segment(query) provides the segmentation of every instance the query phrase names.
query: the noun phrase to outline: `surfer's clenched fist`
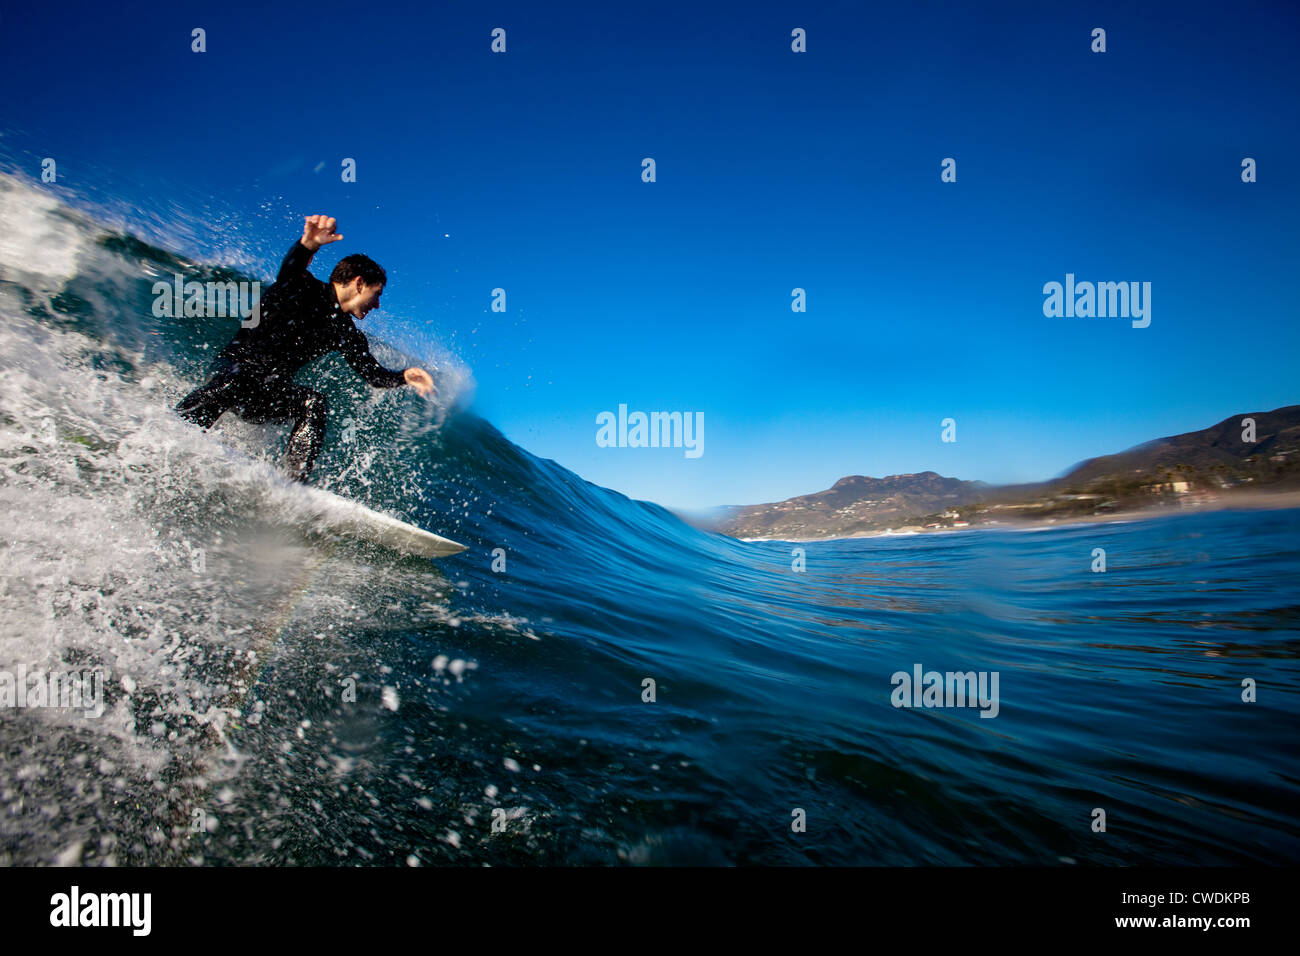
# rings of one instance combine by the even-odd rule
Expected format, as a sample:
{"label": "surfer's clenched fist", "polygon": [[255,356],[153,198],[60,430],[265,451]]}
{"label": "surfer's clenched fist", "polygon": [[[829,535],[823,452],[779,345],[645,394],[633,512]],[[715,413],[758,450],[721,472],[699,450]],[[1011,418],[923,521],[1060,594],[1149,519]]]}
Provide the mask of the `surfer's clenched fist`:
{"label": "surfer's clenched fist", "polygon": [[341,240],[343,236],[335,233],[337,222],[335,218],[321,215],[306,216],[301,244],[313,252],[317,251],[322,245]]}

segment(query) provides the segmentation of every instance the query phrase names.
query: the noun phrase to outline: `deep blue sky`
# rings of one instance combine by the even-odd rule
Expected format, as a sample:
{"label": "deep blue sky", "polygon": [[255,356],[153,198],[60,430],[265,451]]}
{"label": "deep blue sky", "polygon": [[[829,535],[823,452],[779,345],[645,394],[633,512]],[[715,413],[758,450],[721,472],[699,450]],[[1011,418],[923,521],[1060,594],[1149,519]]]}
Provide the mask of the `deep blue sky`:
{"label": "deep blue sky", "polygon": [[[390,271],[383,308],[362,327],[417,352],[442,341],[471,365],[478,384],[474,407],[523,447],[626,494],[686,508],[770,500],[824,489],[844,475],[925,471],[996,482],[1043,480],[1082,459],[1247,412],[1299,402],[1297,304],[1298,4],[916,3],[399,4],[388,14],[380,3],[29,5],[4,12],[0,33],[6,80],[0,143],[11,157],[56,157],[66,188],[138,209],[188,254],[214,261],[238,258],[268,276],[310,212],[336,215],[345,238],[317,257],[321,278],[341,255],[364,250]],[[1070,272],[1080,280],[1152,282],[1152,326],[1134,330],[1127,319],[1044,318],[1042,286]],[[704,456],[687,460],[680,449],[597,448],[595,416],[618,407],[704,412]],[[342,157],[357,158],[359,182],[340,182]],[[1259,183],[1239,181],[1244,156],[1258,160]],[[509,312],[489,312],[490,290],[505,287]],[[193,26],[206,28],[208,53],[189,52]],[[489,52],[491,29],[507,29],[507,54]],[[1092,28],[1107,29],[1108,53],[1089,52]],[[808,53],[790,52],[791,28],[807,29]],[[957,419],[958,442],[940,443],[940,420]],[[790,312],[792,288],[807,289],[808,313]],[[943,158],[957,159],[957,183],[939,182]],[[641,183],[641,161],[656,158],[658,182]]]}

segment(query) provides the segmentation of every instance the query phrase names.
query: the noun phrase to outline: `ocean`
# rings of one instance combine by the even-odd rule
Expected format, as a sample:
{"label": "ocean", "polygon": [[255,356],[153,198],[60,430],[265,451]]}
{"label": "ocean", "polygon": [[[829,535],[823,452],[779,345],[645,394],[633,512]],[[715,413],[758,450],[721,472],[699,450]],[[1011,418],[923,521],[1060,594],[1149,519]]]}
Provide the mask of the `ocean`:
{"label": "ocean", "polygon": [[[662,507],[603,488],[516,445],[471,409],[472,370],[451,356],[440,364],[440,405],[367,388],[334,356],[316,368],[333,410],[317,484],[469,545],[465,553],[435,562],[400,556],[305,526],[290,494],[271,481],[287,430],[226,418],[207,434],[170,412],[233,332],[232,319],[155,317],[153,284],[178,272],[199,282],[229,279],[225,267],[182,259],[4,176],[0,201],[0,672],[95,672],[103,678],[99,710],[0,705],[0,863],[112,865],[1023,865],[1074,866],[1294,864],[1300,855],[1296,742],[1300,728],[1300,510],[1218,511],[1110,523],[802,543],[739,541],[692,527]],[[404,356],[377,343],[380,363],[399,368]]]}

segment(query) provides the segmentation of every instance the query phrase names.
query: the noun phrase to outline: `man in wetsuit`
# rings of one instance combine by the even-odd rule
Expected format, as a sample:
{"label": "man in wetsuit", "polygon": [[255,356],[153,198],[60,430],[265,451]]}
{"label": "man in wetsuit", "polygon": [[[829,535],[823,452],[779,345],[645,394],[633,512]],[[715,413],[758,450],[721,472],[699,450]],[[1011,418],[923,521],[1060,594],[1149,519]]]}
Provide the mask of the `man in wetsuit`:
{"label": "man in wetsuit", "polygon": [[211,380],[185,397],[175,408],[185,418],[207,429],[228,409],[251,423],[293,420],[286,452],[285,470],[293,480],[305,483],[323,443],[327,413],[326,399],[321,392],[293,383],[293,376],[305,365],[330,352],[339,351],[351,367],[374,388],[389,388],[409,383],[425,396],[434,390],[429,372],[414,367],[399,371],[386,370],[373,358],[364,334],[352,323],[377,308],[387,279],[384,270],[365,255],[351,255],[338,262],[328,283],[318,281],[306,269],[320,246],[340,240],[334,218],[318,215],[306,218],[303,235],[286,254],[275,282],[261,296],[258,323],[240,329],[210,366]]}

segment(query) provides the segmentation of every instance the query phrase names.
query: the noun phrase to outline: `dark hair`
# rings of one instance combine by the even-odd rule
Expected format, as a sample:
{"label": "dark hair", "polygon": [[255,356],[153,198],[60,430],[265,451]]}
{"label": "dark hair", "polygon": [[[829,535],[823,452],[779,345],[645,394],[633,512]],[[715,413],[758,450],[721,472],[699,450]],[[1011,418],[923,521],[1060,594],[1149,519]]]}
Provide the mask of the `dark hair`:
{"label": "dark hair", "polygon": [[364,283],[369,286],[386,284],[386,271],[370,258],[362,254],[353,254],[342,258],[334,268],[330,276],[330,282],[346,285],[356,278],[361,277]]}

